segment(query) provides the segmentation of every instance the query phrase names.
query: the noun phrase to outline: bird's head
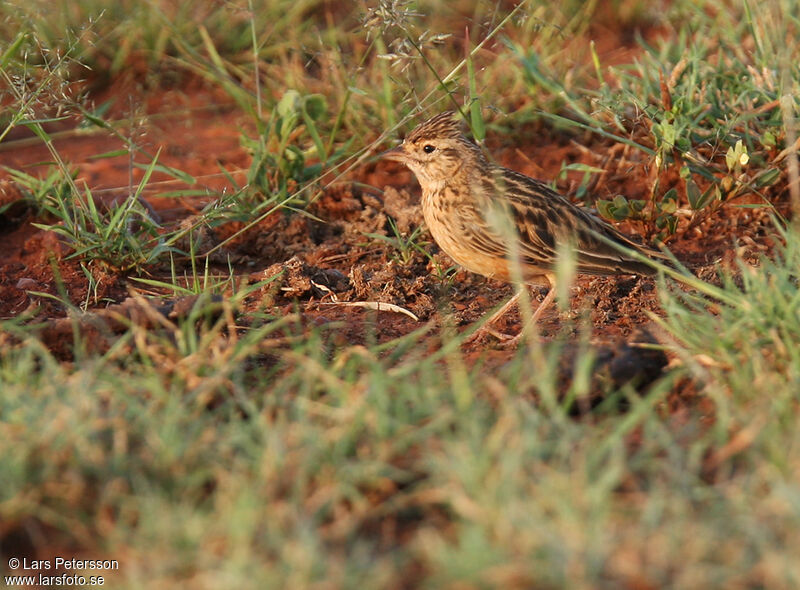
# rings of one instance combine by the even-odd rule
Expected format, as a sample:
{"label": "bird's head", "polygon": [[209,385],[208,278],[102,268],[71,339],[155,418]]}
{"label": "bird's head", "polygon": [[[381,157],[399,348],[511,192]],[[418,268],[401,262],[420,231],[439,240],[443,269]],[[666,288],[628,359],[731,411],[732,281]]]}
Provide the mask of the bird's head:
{"label": "bird's head", "polygon": [[485,161],[480,149],[463,134],[453,112],[447,111],[424,122],[411,131],[400,145],[383,153],[383,157],[403,163],[414,172],[421,185],[431,184],[442,185],[463,172],[465,166],[481,164]]}

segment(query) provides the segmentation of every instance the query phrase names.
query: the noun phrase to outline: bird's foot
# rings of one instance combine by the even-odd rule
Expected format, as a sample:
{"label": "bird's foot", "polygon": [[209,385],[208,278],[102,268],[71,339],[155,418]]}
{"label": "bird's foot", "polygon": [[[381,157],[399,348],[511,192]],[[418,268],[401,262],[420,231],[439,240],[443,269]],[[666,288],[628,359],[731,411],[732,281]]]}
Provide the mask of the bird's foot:
{"label": "bird's foot", "polygon": [[503,343],[515,338],[517,337],[500,332],[488,325],[484,325],[464,340],[463,344],[470,345],[480,341],[486,336],[491,336]]}
{"label": "bird's foot", "polygon": [[535,311],[516,336],[512,336],[498,331],[492,328],[492,324],[506,313],[511,306],[515,304],[519,296],[519,292],[513,297],[499,310],[479,329],[465,340],[463,344],[473,344],[487,334],[496,338],[499,342],[502,348],[512,348],[518,345],[520,341],[528,330],[524,329],[532,324],[535,326],[539,319],[543,311],[547,309],[552,303],[555,296],[555,289],[551,288]]}

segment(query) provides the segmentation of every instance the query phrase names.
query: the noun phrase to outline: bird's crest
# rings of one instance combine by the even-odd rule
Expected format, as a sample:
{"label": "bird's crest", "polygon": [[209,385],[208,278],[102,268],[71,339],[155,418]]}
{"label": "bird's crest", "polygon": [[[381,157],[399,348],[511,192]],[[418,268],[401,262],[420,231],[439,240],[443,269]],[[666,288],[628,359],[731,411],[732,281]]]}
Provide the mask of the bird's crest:
{"label": "bird's crest", "polygon": [[445,111],[429,119],[415,128],[406,139],[406,141],[415,142],[421,139],[433,137],[434,138],[450,137],[455,139],[464,137],[459,123],[455,118],[455,113],[452,111]]}

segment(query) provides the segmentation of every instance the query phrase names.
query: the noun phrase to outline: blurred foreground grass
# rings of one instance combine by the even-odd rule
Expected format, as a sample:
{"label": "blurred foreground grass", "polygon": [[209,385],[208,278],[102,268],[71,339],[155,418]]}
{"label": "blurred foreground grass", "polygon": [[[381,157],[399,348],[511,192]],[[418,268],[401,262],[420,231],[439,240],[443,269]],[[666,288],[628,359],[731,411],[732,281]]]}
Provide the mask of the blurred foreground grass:
{"label": "blurred foreground grass", "polygon": [[[227,586],[246,587],[623,587],[645,582],[653,587],[793,587],[800,576],[793,549],[800,540],[800,436],[796,427],[800,369],[796,277],[791,273],[800,261],[796,235],[787,234],[788,247],[761,273],[750,273],[741,287],[726,283],[731,303],[723,305],[666,294],[664,327],[674,336],[678,363],[641,397],[630,387],[606,395],[628,400],[629,410],[620,413],[613,404],[577,419],[559,394],[557,368],[564,341],[526,349],[494,374],[467,368],[451,353],[429,356],[417,347],[414,334],[374,352],[360,346],[331,350],[320,332],[282,349],[274,347],[274,322],[232,337],[223,318],[187,343],[196,326],[176,326],[174,332],[134,328],[107,354],[79,356],[73,363],[58,362],[28,330],[5,324],[0,361],[0,468],[4,558],[14,556],[31,545],[44,553],[74,550],[121,560],[121,571],[111,579],[112,587]],[[669,393],[691,382],[705,402],[685,398],[676,412]],[[575,368],[574,383],[587,382],[590,364]]]}

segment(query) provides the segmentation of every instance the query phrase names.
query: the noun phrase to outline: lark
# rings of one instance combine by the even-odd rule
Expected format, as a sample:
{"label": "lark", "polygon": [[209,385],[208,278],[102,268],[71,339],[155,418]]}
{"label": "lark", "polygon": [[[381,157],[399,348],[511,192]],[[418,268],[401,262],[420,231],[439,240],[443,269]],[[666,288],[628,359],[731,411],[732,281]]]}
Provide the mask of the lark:
{"label": "lark", "polygon": [[[549,291],[533,314],[532,321],[537,321],[541,314],[552,302],[555,295],[555,268],[560,249],[567,247],[573,249],[577,273],[597,276],[624,275],[653,276],[656,272],[651,265],[611,244],[616,244],[647,258],[666,258],[663,254],[638,245],[585,209],[575,205],[540,181],[490,162],[478,146],[463,134],[453,112],[447,111],[425,121],[408,134],[402,144],[384,153],[384,157],[403,163],[414,173],[422,189],[421,205],[425,221],[436,242],[455,262],[474,273],[510,282],[517,268],[524,283],[550,286]],[[486,323],[488,327],[515,303],[519,292]],[[518,341],[518,335],[508,344]]]}

